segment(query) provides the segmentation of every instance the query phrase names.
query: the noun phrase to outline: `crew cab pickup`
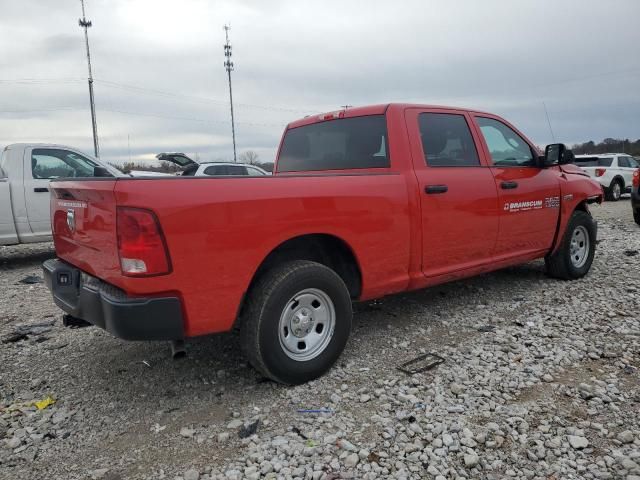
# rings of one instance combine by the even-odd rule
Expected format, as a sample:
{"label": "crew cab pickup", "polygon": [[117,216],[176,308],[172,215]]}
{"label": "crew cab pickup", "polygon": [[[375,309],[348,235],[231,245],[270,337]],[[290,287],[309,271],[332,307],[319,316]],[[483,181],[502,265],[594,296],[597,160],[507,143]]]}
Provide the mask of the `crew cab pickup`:
{"label": "crew cab pickup", "polygon": [[122,174],[113,167],[103,164],[71,147],[47,144],[28,144],[20,143],[5,147],[0,158],[0,245],[51,241],[51,228],[49,183],[51,179],[62,177],[87,177],[96,175],[95,167],[100,167],[99,175],[117,176]]}
{"label": "crew cab pickup", "polygon": [[434,285],[542,258],[550,275],[564,279],[580,278],[589,271],[596,248],[596,226],[587,204],[602,201],[603,188],[573,164],[573,154],[561,144],[548,145],[544,156],[514,127],[496,115],[461,109],[401,104],[389,104],[350,109],[301,119],[288,125],[281,141],[273,176],[180,177],[150,180],[130,178],[53,181],[51,206],[57,258],[44,262],[44,274],[56,304],[70,315],[98,326],[126,340],[175,340],[239,328],[243,350],[256,370],[280,383],[297,384],[319,376],[335,362],[347,343],[352,321],[352,303]]}

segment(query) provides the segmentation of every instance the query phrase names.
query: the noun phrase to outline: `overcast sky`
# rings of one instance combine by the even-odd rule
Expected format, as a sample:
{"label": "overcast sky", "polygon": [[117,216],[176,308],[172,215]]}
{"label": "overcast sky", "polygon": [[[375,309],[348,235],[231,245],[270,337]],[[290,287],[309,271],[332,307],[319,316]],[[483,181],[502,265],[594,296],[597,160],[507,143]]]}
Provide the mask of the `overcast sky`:
{"label": "overcast sky", "polygon": [[[235,67],[233,78],[238,153],[254,149],[263,161],[272,160],[285,124],[306,114],[334,110],[341,106],[402,101],[470,107],[498,113],[514,123],[540,146],[553,141],[542,102],[547,106],[555,139],[569,144],[608,137],[640,139],[640,0],[518,0],[318,1],[86,0],[93,68],[101,158],[112,161],[127,160],[130,152],[133,160],[151,159],[160,151],[182,151],[205,160],[232,158],[227,79],[223,65],[224,23],[230,23]],[[16,142],[50,142],[72,145],[92,154],[92,144],[84,38],[77,21],[81,13],[80,0],[0,0],[0,146]]]}

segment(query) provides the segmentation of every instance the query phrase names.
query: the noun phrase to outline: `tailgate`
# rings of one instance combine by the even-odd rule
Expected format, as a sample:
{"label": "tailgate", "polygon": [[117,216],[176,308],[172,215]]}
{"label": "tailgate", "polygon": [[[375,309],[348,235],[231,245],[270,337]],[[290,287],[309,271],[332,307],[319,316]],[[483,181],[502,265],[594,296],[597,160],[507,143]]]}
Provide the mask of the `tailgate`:
{"label": "tailgate", "polygon": [[58,257],[92,275],[103,278],[120,272],[116,235],[116,201],[113,191],[117,180],[110,179],[99,179],[71,181],[55,181],[51,183],[51,212],[53,235],[56,252]]}

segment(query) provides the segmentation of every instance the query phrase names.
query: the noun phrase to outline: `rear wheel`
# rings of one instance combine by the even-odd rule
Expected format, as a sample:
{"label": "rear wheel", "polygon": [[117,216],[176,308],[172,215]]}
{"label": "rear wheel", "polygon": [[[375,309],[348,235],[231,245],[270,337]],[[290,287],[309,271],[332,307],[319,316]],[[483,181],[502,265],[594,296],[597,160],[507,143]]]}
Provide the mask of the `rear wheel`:
{"label": "rear wheel", "polygon": [[272,269],[263,275],[249,293],[248,302],[243,315],[241,330],[242,347],[251,364],[265,376],[284,384],[300,384],[318,377],[327,371],[339,357],[345,346],[351,330],[352,308],[349,292],[343,280],[332,270],[323,265],[308,261],[293,261]]}
{"label": "rear wheel", "polygon": [[634,214],[634,219],[637,224],[640,225],[640,208],[638,209],[634,209],[633,216]]}
{"label": "rear wheel", "polygon": [[616,201],[620,200],[622,193],[622,184],[618,179],[613,180],[606,194],[608,200],[612,201]]}
{"label": "rear wheel", "polygon": [[591,216],[586,212],[578,210],[573,213],[570,219],[560,246],[556,252],[545,259],[546,268],[548,275],[557,278],[569,280],[579,278],[585,275],[589,270],[595,254],[596,238],[597,233],[596,229],[596,225]]}

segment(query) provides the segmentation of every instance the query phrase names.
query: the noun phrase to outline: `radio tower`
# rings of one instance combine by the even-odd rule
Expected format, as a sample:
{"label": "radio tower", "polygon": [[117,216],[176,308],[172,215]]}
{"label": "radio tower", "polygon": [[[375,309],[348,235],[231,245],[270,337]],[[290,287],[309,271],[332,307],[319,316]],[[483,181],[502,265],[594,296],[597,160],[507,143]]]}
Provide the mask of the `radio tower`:
{"label": "radio tower", "polygon": [[84,29],[88,66],[88,81],[90,101],[94,149],[95,157],[99,159],[99,148],[97,126],[95,109],[91,63],[89,46],[88,35],[88,28],[92,26],[92,22],[86,19],[85,12],[84,0],[80,0],[82,7],[82,17],[79,21],[79,25]]}
{"label": "radio tower", "polygon": [[229,37],[228,33],[230,29],[230,25],[224,25],[225,34],[226,38],[226,42],[224,46],[224,54],[226,58],[224,65],[228,75],[229,90],[230,98],[231,123],[232,129],[233,150],[234,158],[234,162],[237,162],[236,150],[235,131],[234,119],[233,102],[232,91],[231,72],[234,68],[234,64],[231,60],[232,54],[232,48],[229,41]]}

